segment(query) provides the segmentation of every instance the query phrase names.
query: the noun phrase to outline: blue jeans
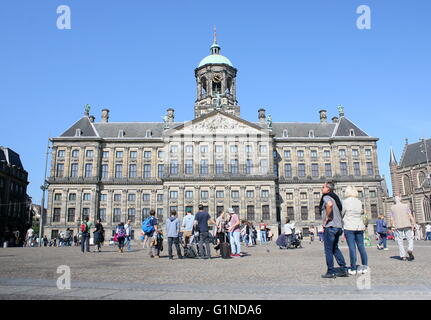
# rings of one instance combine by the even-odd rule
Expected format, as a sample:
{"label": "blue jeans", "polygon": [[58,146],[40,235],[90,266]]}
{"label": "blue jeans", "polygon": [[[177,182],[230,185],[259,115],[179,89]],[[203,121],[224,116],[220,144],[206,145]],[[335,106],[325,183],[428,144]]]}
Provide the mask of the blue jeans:
{"label": "blue jeans", "polygon": [[234,254],[239,254],[241,253],[240,236],[240,232],[230,232],[229,235],[230,235],[231,253]]}
{"label": "blue jeans", "polygon": [[260,235],[261,243],[265,243],[267,242],[266,235],[266,231],[261,230],[260,233]]}
{"label": "blue jeans", "polygon": [[426,232],[426,239],[424,240],[431,240],[431,232]]}
{"label": "blue jeans", "polygon": [[346,264],[343,256],[338,246],[339,239],[344,231],[340,228],[329,227],[324,229],[323,240],[324,238],[324,249],[328,271],[328,273],[335,273],[334,262],[334,255],[338,264],[341,268],[346,269]]}
{"label": "blue jeans", "polygon": [[356,254],[356,247],[357,247],[360,254],[361,258],[362,265],[367,266],[368,266],[368,261],[367,254],[365,249],[364,240],[364,232],[362,231],[357,231],[345,230],[345,235],[349,250],[351,269],[356,270],[357,255]]}
{"label": "blue jeans", "polygon": [[382,245],[383,243],[384,248],[387,248],[387,233],[379,233],[380,237],[379,245]]}
{"label": "blue jeans", "polygon": [[81,245],[81,251],[84,252],[86,246],[86,251],[89,252],[90,252],[89,246],[90,234],[88,232],[84,232],[83,234],[82,232]]}
{"label": "blue jeans", "polygon": [[127,250],[130,251],[131,249],[131,236],[126,236],[125,239],[124,247],[125,246],[127,245]]}

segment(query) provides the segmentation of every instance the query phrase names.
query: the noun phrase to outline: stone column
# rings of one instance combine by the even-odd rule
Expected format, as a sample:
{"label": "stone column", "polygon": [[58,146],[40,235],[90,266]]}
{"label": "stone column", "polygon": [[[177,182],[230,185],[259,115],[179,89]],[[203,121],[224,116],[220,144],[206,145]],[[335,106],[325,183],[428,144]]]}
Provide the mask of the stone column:
{"label": "stone column", "polygon": [[179,218],[183,218],[185,214],[184,211],[184,195],[185,189],[184,185],[180,185],[179,188],[179,199],[177,207],[178,208],[177,213],[177,217]]}
{"label": "stone column", "polygon": [[230,191],[231,193],[231,187],[229,186],[225,186],[225,197],[224,208],[226,211],[227,213],[228,207],[229,209],[232,205],[231,204],[231,196]]}
{"label": "stone column", "polygon": [[128,194],[128,189],[123,189],[122,191],[121,208],[121,217],[120,221],[123,222],[125,222],[127,219],[127,210],[128,198],[127,200]]}
{"label": "stone column", "polygon": [[244,217],[245,220],[247,220],[247,212],[246,207],[247,209],[246,202],[246,186],[240,186],[240,200],[241,198],[240,205],[240,216]]}
{"label": "stone column", "polygon": [[106,216],[106,222],[108,226],[112,226],[113,216],[112,217],[113,211],[113,190],[108,190],[107,197]]}
{"label": "stone column", "polygon": [[195,186],[193,197],[194,198],[193,211],[195,214],[198,210],[199,200],[200,186]]}
{"label": "stone column", "polygon": [[66,150],[65,160],[64,165],[64,177],[70,177],[70,173],[71,155],[71,147],[68,147]]}
{"label": "stone column", "polygon": [[256,187],[255,185],[255,200],[256,204],[255,213],[256,217],[258,217],[258,221],[262,220],[263,219],[263,215],[261,197],[261,188],[258,184]]}
{"label": "stone column", "polygon": [[[136,227],[140,226],[142,221],[143,221],[142,209],[142,198],[143,194],[142,189],[138,189],[136,193],[137,201],[137,205],[136,210],[138,211],[136,215],[136,219],[135,224]],[[154,190],[151,191],[154,192]]]}
{"label": "stone column", "polygon": [[[215,218],[217,215],[216,204],[216,200],[215,189],[216,189],[214,185],[212,185],[210,186],[209,199],[209,212],[213,212]],[[211,213],[210,214],[211,216]]]}
{"label": "stone column", "polygon": [[[67,213],[68,205],[67,207],[68,202],[67,200],[68,190],[67,188],[63,188],[62,190],[62,200],[61,211],[61,215],[65,214],[63,215],[65,216],[59,218],[61,222],[63,220],[60,218],[64,218],[64,225],[67,226]],[[64,195],[65,198],[63,198]]]}
{"label": "stone column", "polygon": [[271,185],[270,188],[270,203],[269,201],[271,219],[270,220],[272,224],[276,225],[277,223],[277,211],[276,198],[275,200],[276,194],[275,189],[275,185]]}

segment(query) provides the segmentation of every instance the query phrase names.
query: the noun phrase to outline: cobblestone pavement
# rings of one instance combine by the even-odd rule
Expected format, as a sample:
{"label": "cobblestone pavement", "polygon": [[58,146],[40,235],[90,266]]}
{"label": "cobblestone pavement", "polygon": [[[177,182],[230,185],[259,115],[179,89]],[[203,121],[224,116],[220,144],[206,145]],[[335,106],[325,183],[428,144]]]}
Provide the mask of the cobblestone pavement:
{"label": "cobblestone pavement", "polygon": [[[242,252],[247,252],[248,256],[226,260],[215,258],[210,260],[178,259],[171,260],[167,259],[167,245],[160,259],[151,259],[148,255],[148,250],[135,245],[133,252],[118,253],[115,247],[103,247],[101,253],[82,253],[78,247],[37,248],[0,248],[0,299],[173,299],[197,299],[201,300],[224,299],[248,299],[252,300],[273,299],[431,299],[431,242],[415,241],[415,261],[405,262],[398,260],[398,249],[395,242],[389,241],[389,251],[378,251],[375,246],[367,248],[370,272],[369,278],[362,276],[351,276],[347,278],[324,279],[320,277],[326,270],[322,244],[318,242],[309,243],[303,240],[303,248],[290,250],[280,250],[274,243],[246,248],[242,246]],[[63,290],[57,288],[57,279],[62,275],[56,271],[60,265],[67,265],[71,271],[71,288]],[[343,243],[341,249],[348,264],[349,258],[347,246]]]}

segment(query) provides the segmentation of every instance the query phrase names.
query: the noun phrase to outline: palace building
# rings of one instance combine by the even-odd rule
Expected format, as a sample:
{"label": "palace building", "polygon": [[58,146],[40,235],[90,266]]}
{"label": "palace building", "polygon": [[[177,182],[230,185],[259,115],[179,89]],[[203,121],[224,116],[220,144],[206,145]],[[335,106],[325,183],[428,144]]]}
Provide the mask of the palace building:
{"label": "palace building", "polygon": [[52,151],[48,201],[48,220],[45,226],[47,235],[53,237],[68,227],[76,230],[84,217],[89,215],[92,220],[100,217],[107,230],[114,229],[117,224],[132,219],[138,228],[151,209],[155,209],[161,222],[168,217],[170,209],[176,209],[181,219],[187,210],[196,211],[201,202],[214,218],[220,210],[232,207],[243,219],[256,222],[265,221],[276,233],[287,217],[295,221],[305,234],[310,226],[321,223],[322,218],[318,209],[322,184],[327,180],[336,181],[337,191],[340,195],[348,184],[358,187],[367,213],[373,219],[383,211],[382,196],[382,179],[379,174],[377,154],[377,138],[368,135],[345,116],[343,107],[338,107],[339,115],[328,122],[326,110],[320,110],[318,121],[312,123],[274,122],[263,108],[257,110],[257,121],[242,119],[236,89],[237,70],[229,59],[220,54],[220,48],[215,37],[209,55],[202,60],[195,70],[196,84],[196,99],[194,109],[194,119],[186,122],[175,122],[175,110],[168,109],[163,122],[111,122],[108,108],[103,110],[100,123],[86,109],[84,116],[59,136],[52,139]]}

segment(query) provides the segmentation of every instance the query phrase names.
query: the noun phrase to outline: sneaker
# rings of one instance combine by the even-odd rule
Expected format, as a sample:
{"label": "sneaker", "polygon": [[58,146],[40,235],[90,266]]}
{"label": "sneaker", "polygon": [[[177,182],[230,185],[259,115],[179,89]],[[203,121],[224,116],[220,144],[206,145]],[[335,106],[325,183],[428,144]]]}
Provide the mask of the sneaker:
{"label": "sneaker", "polygon": [[414,260],[414,256],[412,251],[407,251],[407,252],[409,256],[409,261],[413,261]]}
{"label": "sneaker", "polygon": [[386,251],[390,250],[387,248],[382,249],[385,251]]}
{"label": "sneaker", "polygon": [[402,260],[403,261],[408,261],[408,258],[407,257],[403,257]]}
{"label": "sneaker", "polygon": [[161,257],[157,255],[155,256],[153,257],[155,258],[159,258]]}
{"label": "sneaker", "polygon": [[229,255],[232,257],[233,257],[237,256],[234,254]]}
{"label": "sneaker", "polygon": [[357,271],[355,270],[349,269],[348,271],[349,275],[356,275],[357,273]]}
{"label": "sneaker", "polygon": [[377,245],[377,249],[380,250],[381,248],[381,247],[378,243]]}
{"label": "sneaker", "polygon": [[337,271],[335,274],[336,277],[348,277],[349,275],[349,273],[345,270],[339,270],[341,271]]}
{"label": "sneaker", "polygon": [[327,274],[321,275],[321,278],[331,279],[335,279],[336,277],[336,275],[332,273],[327,273],[329,272],[325,273]]}
{"label": "sneaker", "polygon": [[362,274],[364,274],[368,273],[368,266],[362,266],[361,271]]}

